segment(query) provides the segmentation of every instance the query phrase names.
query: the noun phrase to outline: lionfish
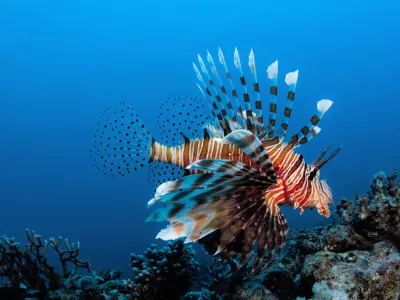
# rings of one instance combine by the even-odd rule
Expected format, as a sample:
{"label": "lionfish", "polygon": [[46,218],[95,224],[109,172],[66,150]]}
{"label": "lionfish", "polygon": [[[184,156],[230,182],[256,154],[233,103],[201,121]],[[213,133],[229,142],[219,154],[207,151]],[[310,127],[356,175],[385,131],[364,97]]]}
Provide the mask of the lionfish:
{"label": "lionfish", "polygon": [[[285,140],[294,101],[299,70],[286,74],[285,81],[288,86],[287,98],[280,125],[276,125],[278,85],[278,60],[271,64],[266,71],[270,83],[269,90],[270,97],[268,123],[264,122],[260,85],[257,76],[254,53],[251,49],[248,61],[252,82],[248,85],[237,48],[234,52],[234,65],[238,72],[242,93],[237,91],[223,53],[219,47],[218,52],[219,70],[211,55],[207,50],[206,64],[199,54],[197,65],[193,63],[198,86],[205,101],[194,96],[177,96],[171,99],[172,107],[162,107],[160,115],[170,114],[159,124],[162,131],[159,141],[171,136],[174,145],[155,141],[132,107],[123,103],[119,106],[107,109],[98,124],[92,156],[97,169],[114,176],[128,174],[149,163],[160,162],[151,173],[154,182],[159,185],[148,205],[158,204],[162,206],[153,211],[146,221],[169,221],[170,225],[158,233],[157,238],[168,240],[186,237],[186,242],[199,242],[209,254],[238,259],[237,269],[244,265],[253,247],[257,244],[254,270],[267,265],[277,248],[281,252],[287,239],[288,225],[278,206],[292,206],[301,210],[316,208],[320,214],[326,217],[330,215],[328,204],[333,203],[331,191],[326,181],[320,179],[320,169],[340,151],[340,146],[327,157],[328,147],[310,164],[306,163],[302,155],[294,151],[298,147],[305,144],[321,131],[317,125],[333,102],[325,98],[317,103],[317,110],[308,123],[289,139]],[[157,174],[162,176],[166,171],[171,177],[166,182],[154,179]],[[204,113],[199,113],[205,102],[209,109]],[[181,100],[181,110],[173,111],[178,105]],[[254,110],[250,97],[254,97]],[[183,133],[189,131],[191,137]]]}

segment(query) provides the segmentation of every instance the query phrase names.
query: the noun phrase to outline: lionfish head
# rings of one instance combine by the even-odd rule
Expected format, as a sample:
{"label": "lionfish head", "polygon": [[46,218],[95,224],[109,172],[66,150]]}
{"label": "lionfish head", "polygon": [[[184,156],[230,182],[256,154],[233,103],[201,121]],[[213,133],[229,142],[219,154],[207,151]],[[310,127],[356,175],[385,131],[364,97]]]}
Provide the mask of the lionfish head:
{"label": "lionfish head", "polygon": [[326,217],[330,217],[330,213],[328,205],[331,203],[334,203],[331,189],[330,188],[325,180],[320,179],[320,169],[329,161],[341,150],[342,146],[339,147],[335,150],[326,158],[323,158],[331,146],[329,146],[321,153],[309,167],[309,174],[308,179],[310,183],[310,200],[307,206],[309,208],[317,208],[319,213]]}
{"label": "lionfish head", "polygon": [[310,198],[307,207],[310,208],[317,208],[319,213],[326,217],[330,217],[330,213],[328,205],[331,203],[334,203],[331,190],[326,181],[321,179],[320,178],[320,172],[318,169],[313,177],[313,171],[310,172],[309,181],[310,179],[310,187],[311,191],[310,194]]}

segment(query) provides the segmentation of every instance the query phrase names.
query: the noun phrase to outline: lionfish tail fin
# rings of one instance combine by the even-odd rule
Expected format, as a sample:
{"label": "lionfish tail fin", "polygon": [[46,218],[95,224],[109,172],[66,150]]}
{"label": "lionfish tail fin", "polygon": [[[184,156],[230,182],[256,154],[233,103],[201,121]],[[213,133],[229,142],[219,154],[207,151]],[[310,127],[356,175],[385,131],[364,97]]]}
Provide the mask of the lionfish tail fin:
{"label": "lionfish tail fin", "polygon": [[146,164],[149,160],[152,149],[153,138],[148,130],[142,122],[133,108],[123,102],[116,106],[107,108],[102,115],[95,131],[93,148],[90,150],[94,168],[106,174],[116,176],[123,176],[135,171]]}

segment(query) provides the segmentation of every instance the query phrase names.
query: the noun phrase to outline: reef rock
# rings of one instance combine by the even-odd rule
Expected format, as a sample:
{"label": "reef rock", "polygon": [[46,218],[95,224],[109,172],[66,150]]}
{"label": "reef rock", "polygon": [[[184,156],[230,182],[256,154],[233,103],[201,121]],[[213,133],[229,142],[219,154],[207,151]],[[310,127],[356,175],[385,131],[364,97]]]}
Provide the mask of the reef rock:
{"label": "reef rock", "polygon": [[338,253],[327,251],[323,251],[319,252],[305,260],[303,270],[301,271],[302,285],[314,293],[313,299],[374,299],[378,300],[385,299],[397,299],[400,295],[400,255],[395,246],[388,242],[380,242],[375,245],[372,251],[351,251],[343,253]]}
{"label": "reef rock", "polygon": [[247,281],[242,284],[238,286],[233,296],[232,297],[233,300],[277,300],[279,299],[275,296],[263,286],[260,282],[256,281]]}

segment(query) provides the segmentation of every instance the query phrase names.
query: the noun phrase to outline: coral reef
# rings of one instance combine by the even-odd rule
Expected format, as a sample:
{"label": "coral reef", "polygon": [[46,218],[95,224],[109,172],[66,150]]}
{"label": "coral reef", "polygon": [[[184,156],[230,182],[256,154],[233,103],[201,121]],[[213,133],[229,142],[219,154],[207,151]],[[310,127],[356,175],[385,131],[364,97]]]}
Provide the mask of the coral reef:
{"label": "coral reef", "polygon": [[[70,245],[67,239],[63,240],[60,236],[58,239],[53,238],[43,241],[41,236],[30,230],[26,230],[27,237],[29,242],[25,248],[21,249],[20,244],[13,238],[3,236],[0,242],[0,277],[2,278],[3,286],[7,287],[9,291],[13,290],[19,290],[21,295],[25,295],[21,290],[27,290],[30,296],[36,296],[43,299],[52,290],[56,290],[61,287],[63,278],[67,278],[75,274],[79,268],[85,269],[91,273],[89,261],[82,261],[78,259],[80,250],[79,243]],[[57,252],[62,269],[62,273],[57,273],[54,267],[49,264],[46,253],[50,247]],[[67,267],[67,263],[74,264],[74,269],[72,270]],[[61,249],[61,244],[64,240],[66,249]]]}
{"label": "coral reef", "polygon": [[153,245],[142,255],[131,254],[131,263],[133,274],[133,285],[139,297],[145,299],[176,299],[185,294],[193,283],[198,266],[198,262],[194,260],[194,250],[190,247],[184,245],[184,240],[179,239],[158,250],[157,245]]}
{"label": "coral reef", "polygon": [[[251,254],[247,264],[237,272],[232,272],[237,264],[236,259],[222,260],[214,256],[209,264],[200,269],[200,265],[194,258],[194,250],[180,239],[169,243],[162,248],[152,244],[143,255],[131,254],[130,258],[132,273],[123,278],[121,270],[101,270],[94,272],[88,262],[79,259],[79,245],[69,244],[68,240],[50,238],[43,241],[41,236],[27,230],[28,244],[24,249],[14,238],[3,237],[0,241],[0,299],[122,299],[143,299],[228,300],[267,299],[271,300],[302,299],[327,300],[334,299],[400,299],[400,183],[396,181],[397,171],[388,176],[382,172],[375,175],[368,192],[361,196],[357,196],[355,202],[342,198],[337,207],[337,213],[342,223],[308,229],[292,230],[284,252],[274,257],[267,268],[251,273],[255,253]],[[54,249],[60,263],[61,271],[57,273],[55,267],[50,265],[46,256],[49,248]],[[80,269],[89,274],[81,274]]]}
{"label": "coral reef", "polygon": [[400,246],[400,193],[399,182],[395,182],[397,174],[396,169],[393,174],[387,177],[384,172],[380,172],[374,176],[370,190],[364,196],[357,196],[356,203],[351,202],[344,198],[337,207],[337,211],[342,220],[343,224],[351,226],[359,234],[370,240],[375,241],[390,240]]}

